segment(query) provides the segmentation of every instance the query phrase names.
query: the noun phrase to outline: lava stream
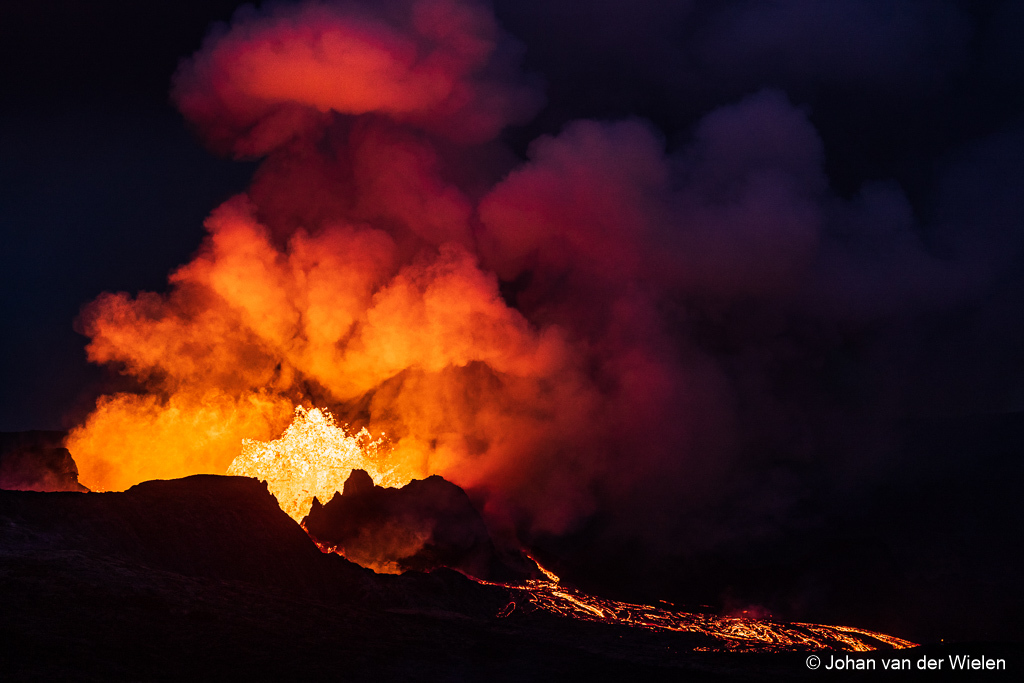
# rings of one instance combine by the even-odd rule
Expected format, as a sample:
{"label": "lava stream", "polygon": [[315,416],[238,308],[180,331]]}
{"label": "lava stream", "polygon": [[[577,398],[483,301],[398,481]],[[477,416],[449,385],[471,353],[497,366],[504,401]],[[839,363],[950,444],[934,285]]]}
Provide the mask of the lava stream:
{"label": "lava stream", "polygon": [[782,623],[769,620],[684,612],[602,598],[562,585],[559,577],[531,557],[546,578],[517,584],[500,584],[478,581],[483,584],[501,586],[511,591],[512,601],[498,613],[499,617],[509,617],[517,612],[528,612],[539,609],[564,617],[654,630],[701,634],[719,642],[713,645],[696,649],[715,651],[780,651],[826,649],[863,652],[884,648],[901,649],[915,647],[916,643],[877,632],[850,627],[800,623]]}

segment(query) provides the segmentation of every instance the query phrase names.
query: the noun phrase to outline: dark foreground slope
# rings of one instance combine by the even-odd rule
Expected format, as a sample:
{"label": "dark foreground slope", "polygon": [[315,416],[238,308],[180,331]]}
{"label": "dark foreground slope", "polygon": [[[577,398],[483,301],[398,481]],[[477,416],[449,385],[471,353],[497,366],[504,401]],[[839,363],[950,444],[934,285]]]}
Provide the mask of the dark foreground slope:
{"label": "dark foreground slope", "polygon": [[9,492],[0,499],[0,512],[7,523],[6,539],[25,547],[59,547],[65,551],[98,554],[182,574],[228,580],[243,580],[272,585],[297,584],[320,564],[320,553],[310,545],[303,531],[284,517],[263,484],[251,479],[198,475],[178,480],[144,482],[123,493],[55,493]]}
{"label": "dark foreground slope", "polygon": [[[173,481],[144,483],[120,494],[0,492],[0,669],[3,680],[295,680],[303,678],[361,680],[785,680],[822,678],[804,666],[805,655],[717,655],[692,651],[693,641],[683,636],[560,619],[537,611],[502,620],[494,616],[509,598],[504,588],[477,584],[450,570],[380,577],[339,557],[320,554],[298,526],[283,513],[261,483],[242,478],[199,476]],[[982,654],[1000,655],[993,645]]]}

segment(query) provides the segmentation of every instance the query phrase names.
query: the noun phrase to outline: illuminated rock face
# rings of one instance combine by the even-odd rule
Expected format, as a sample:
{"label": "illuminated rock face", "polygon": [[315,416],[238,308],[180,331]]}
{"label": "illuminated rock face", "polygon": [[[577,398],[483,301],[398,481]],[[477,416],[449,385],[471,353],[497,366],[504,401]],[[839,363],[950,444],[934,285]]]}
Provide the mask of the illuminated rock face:
{"label": "illuminated rock face", "polygon": [[517,551],[499,553],[482,519],[462,489],[438,476],[413,481],[401,488],[376,487],[366,471],[354,470],[344,485],[344,493],[335,495],[324,505],[315,499],[303,525],[312,538],[325,550],[335,551],[353,561],[382,573],[398,573],[409,570],[427,571],[441,567],[449,567],[480,579],[506,581],[530,578],[530,562]]}

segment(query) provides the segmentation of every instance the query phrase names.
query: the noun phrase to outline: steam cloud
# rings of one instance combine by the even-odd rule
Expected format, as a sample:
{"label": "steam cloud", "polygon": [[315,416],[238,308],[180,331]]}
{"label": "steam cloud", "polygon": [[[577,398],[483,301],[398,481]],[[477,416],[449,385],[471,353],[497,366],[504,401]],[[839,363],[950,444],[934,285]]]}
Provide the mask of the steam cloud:
{"label": "steam cloud", "polygon": [[[508,126],[526,123],[544,104],[539,80],[518,71],[523,48],[500,28],[487,4],[470,0],[399,0],[379,3],[318,3],[240,10],[230,26],[218,29],[175,75],[173,101],[214,149],[240,157],[265,157],[248,192],[223,203],[205,222],[209,234],[193,260],[172,274],[169,294],[105,294],[86,308],[80,321],[91,361],[119,366],[145,390],[106,396],[68,442],[87,487],[120,489],[145,479],[224,471],[244,438],[272,440],[286,425],[297,402],[322,405],[391,439],[395,458],[418,478],[437,473],[468,490],[490,516],[529,536],[571,533],[598,514],[621,537],[666,536],[686,510],[727,497],[739,516],[753,508],[786,517],[801,495],[791,472],[855,433],[869,441],[873,410],[849,395],[901,365],[915,337],[889,333],[895,320],[976,300],[1020,252],[1021,234],[998,226],[1022,214],[1005,157],[1023,143],[1013,133],[968,149],[949,165],[947,202],[922,218],[898,184],[881,179],[842,194],[830,187],[822,138],[792,94],[845,69],[864,87],[928,87],[910,67],[926,58],[940,78],[962,41],[955,10],[942,4],[940,31],[917,35],[926,3],[908,3],[886,31],[915,40],[879,39],[860,46],[870,55],[825,51],[827,36],[801,44],[770,28],[794,24],[762,7],[737,2],[691,44],[716,85],[687,88],[689,56],[654,39],[629,57],[615,40],[603,45],[631,69],[666,87],[669,108],[705,107],[685,137],[669,141],[654,122],[629,116],[568,121],[556,134],[541,134],[518,160],[499,137]],[[830,28],[876,25],[885,3],[844,3],[800,15]],[[641,3],[623,29],[624,41],[651,33],[665,12],[687,15],[686,4]],[[962,177],[1002,178],[993,187],[964,193]],[[782,76],[767,88],[755,69],[735,65],[770,64]],[[573,59],[585,61],[596,49],[583,30]],[[567,63],[549,59],[556,85],[572,75]],[[848,374],[861,352],[872,355],[861,378]],[[863,348],[850,341],[867,335],[884,341]],[[548,113],[566,106],[552,91]],[[902,389],[886,382],[883,403]],[[840,450],[837,477],[850,472]],[[685,106],[674,99],[681,90],[694,96]],[[823,50],[837,62],[831,66],[815,59]],[[836,426],[842,410],[856,417]]]}

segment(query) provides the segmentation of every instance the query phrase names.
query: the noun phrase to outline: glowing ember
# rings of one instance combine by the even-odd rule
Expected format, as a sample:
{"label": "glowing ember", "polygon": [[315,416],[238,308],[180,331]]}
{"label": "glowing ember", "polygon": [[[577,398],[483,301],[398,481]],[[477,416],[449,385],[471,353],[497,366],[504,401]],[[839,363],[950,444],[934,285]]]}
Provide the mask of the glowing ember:
{"label": "glowing ember", "polygon": [[414,478],[390,461],[384,434],[375,440],[365,428],[350,436],[327,409],[308,410],[298,405],[292,423],[278,440],[266,442],[243,439],[241,452],[228,467],[227,474],[253,477],[265,482],[283,510],[298,522],[309,512],[313,497],[325,502],[339,491],[354,468],[365,470],[378,486],[401,487]]}

